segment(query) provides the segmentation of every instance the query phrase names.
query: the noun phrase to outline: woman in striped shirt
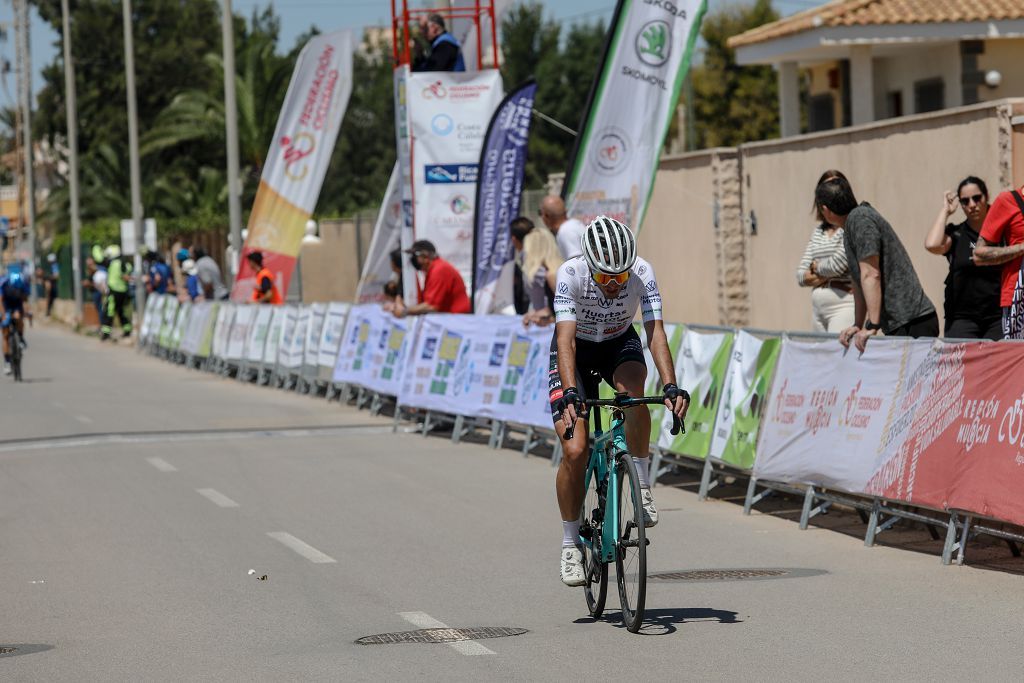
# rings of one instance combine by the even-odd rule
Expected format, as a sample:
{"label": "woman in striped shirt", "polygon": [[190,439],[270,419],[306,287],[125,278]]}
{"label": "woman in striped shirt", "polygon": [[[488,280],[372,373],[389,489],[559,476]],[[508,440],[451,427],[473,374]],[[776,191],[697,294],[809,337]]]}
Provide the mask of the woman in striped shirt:
{"label": "woman in striped shirt", "polygon": [[[849,270],[844,246],[843,229],[826,223],[818,211],[819,225],[814,229],[797,270],[797,279],[800,286],[812,288],[812,324],[815,332],[837,333],[854,324],[855,307]],[[847,178],[839,171],[830,169],[821,175],[818,184],[834,178]]]}

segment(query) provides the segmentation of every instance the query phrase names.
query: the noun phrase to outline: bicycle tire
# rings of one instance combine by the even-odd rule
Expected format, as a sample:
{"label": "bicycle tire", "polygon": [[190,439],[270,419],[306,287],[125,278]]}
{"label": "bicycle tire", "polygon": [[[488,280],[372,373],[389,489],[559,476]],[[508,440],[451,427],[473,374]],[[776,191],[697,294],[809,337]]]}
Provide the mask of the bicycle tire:
{"label": "bicycle tire", "polygon": [[590,541],[590,545],[584,544],[584,569],[587,579],[584,590],[589,613],[595,619],[602,615],[607,597],[608,573],[608,563],[602,561],[600,557],[603,523],[606,504],[606,497],[603,491],[605,485],[598,481],[597,471],[588,472],[590,482],[585,491],[580,520],[580,535]]}
{"label": "bicycle tire", "polygon": [[617,457],[619,482],[618,493],[619,525],[615,557],[617,581],[623,622],[629,631],[635,633],[642,627],[644,616],[646,592],[646,538],[639,478],[632,457],[627,453],[620,453]]}
{"label": "bicycle tire", "polygon": [[10,353],[10,361],[13,379],[17,382],[22,382],[22,356],[21,339],[17,329],[13,328],[13,324],[9,335]]}

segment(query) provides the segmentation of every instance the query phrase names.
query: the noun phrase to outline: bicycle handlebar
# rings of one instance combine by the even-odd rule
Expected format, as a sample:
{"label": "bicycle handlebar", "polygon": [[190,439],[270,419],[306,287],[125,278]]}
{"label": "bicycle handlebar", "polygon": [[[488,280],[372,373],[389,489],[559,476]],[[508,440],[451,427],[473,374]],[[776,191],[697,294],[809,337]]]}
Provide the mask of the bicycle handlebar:
{"label": "bicycle handlebar", "polygon": [[[665,396],[655,396],[631,398],[624,393],[617,393],[613,399],[587,399],[583,401],[584,407],[597,407],[630,408],[642,405],[664,405]],[[673,436],[681,432],[685,433],[685,422],[672,412],[673,424],[670,432]],[[575,423],[567,426],[563,434],[563,440],[571,440],[575,429]],[[588,411],[584,410],[578,415],[585,420],[588,418]]]}

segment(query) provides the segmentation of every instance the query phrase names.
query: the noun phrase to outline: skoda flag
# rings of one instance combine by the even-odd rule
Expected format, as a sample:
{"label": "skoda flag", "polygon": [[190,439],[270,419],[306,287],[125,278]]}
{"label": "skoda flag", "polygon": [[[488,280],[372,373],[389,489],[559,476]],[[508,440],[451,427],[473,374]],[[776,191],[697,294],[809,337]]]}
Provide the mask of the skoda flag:
{"label": "skoda flag", "polygon": [[615,218],[638,230],[642,222],[652,188],[659,157],[699,32],[701,20],[706,10],[706,0],[619,0],[609,33],[602,64],[592,91],[587,115],[569,166],[564,193],[569,215],[586,223],[601,213]]}
{"label": "skoda flag", "polygon": [[480,158],[475,202],[472,288],[473,294],[473,312],[479,314],[498,312],[513,302],[513,253],[509,223],[518,216],[523,181],[530,124],[537,83],[531,79],[508,94],[498,107],[487,129]]}

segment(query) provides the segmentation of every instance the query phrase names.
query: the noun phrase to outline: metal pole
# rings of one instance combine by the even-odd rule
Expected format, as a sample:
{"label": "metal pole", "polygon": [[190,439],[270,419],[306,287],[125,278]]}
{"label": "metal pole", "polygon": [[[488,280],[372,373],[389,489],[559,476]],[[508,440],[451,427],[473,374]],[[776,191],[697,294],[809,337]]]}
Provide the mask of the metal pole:
{"label": "metal pole", "polygon": [[227,164],[230,241],[234,263],[229,265],[237,276],[242,248],[239,165],[239,150],[235,80],[235,60],[233,34],[233,17],[231,0],[224,0],[222,26],[225,114],[227,145]]}
{"label": "metal pole", "polygon": [[37,288],[38,283],[35,282],[36,240],[33,163],[33,155],[31,125],[31,80],[30,31],[27,0],[17,0],[17,10],[20,15],[22,64],[21,79],[23,131],[23,144],[25,151],[25,172],[28,239],[33,282],[30,298],[33,310],[38,299]]}
{"label": "metal pole", "polygon": [[135,309],[140,318],[144,309],[144,288],[141,281],[142,259],[142,210],[136,93],[131,0],[122,0],[127,109],[129,140],[131,213],[136,246],[134,260],[134,271],[136,280],[135,293]]}
{"label": "metal pole", "polygon": [[79,193],[76,91],[71,45],[69,0],[62,0],[64,71],[66,95],[66,113],[68,134],[69,158],[70,221],[71,225],[73,280],[76,320],[79,324],[83,318],[83,301],[81,255]]}

